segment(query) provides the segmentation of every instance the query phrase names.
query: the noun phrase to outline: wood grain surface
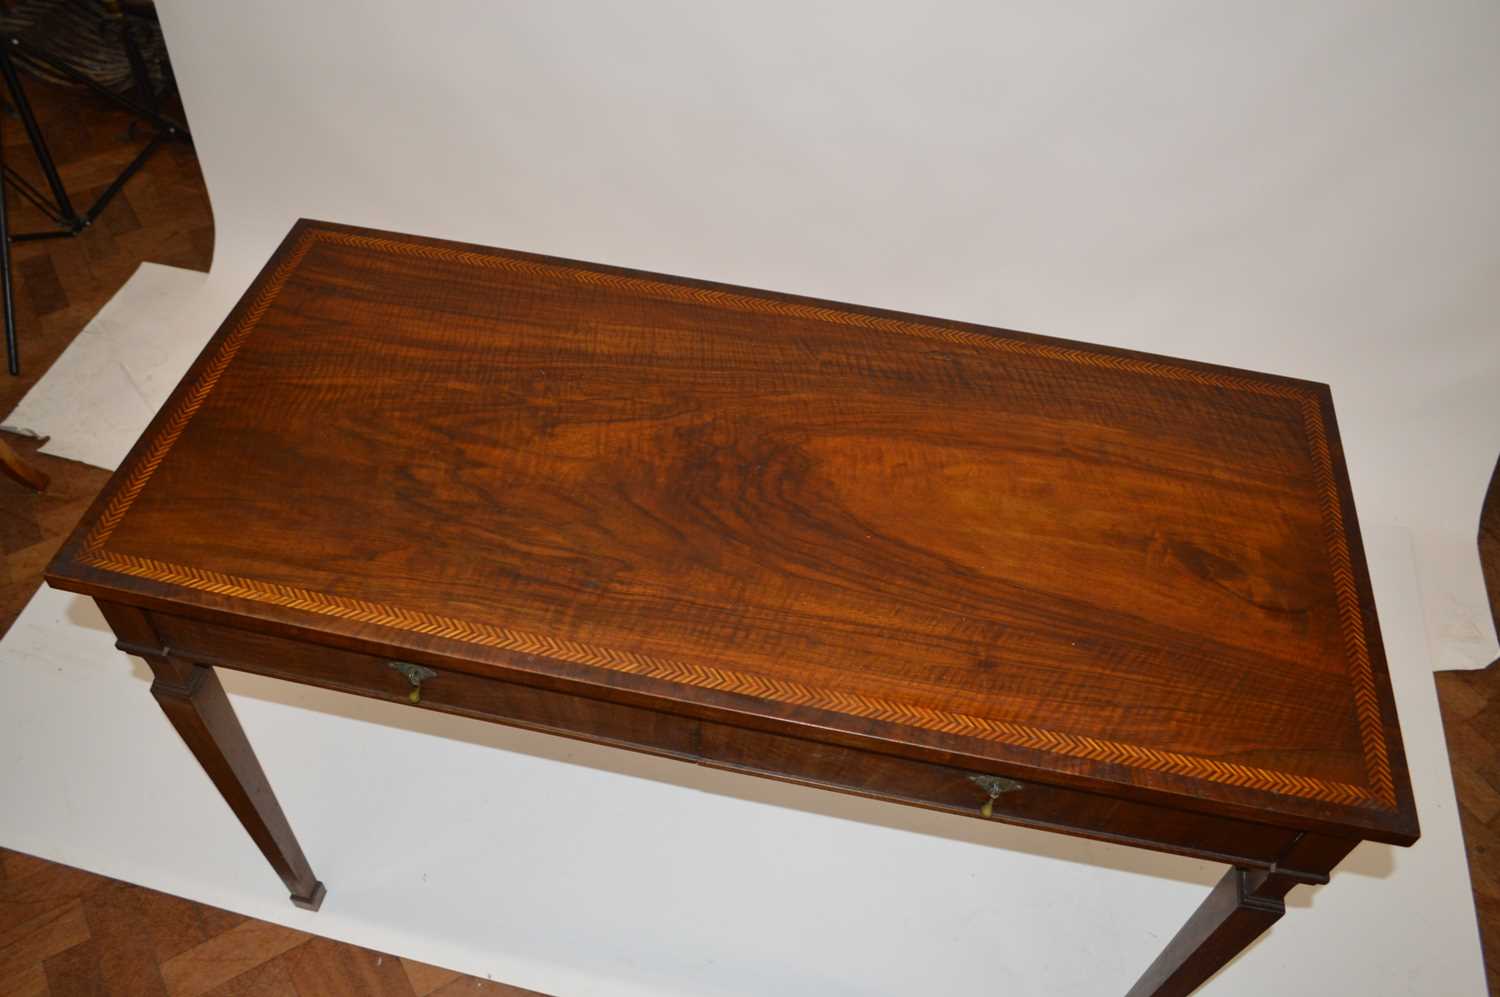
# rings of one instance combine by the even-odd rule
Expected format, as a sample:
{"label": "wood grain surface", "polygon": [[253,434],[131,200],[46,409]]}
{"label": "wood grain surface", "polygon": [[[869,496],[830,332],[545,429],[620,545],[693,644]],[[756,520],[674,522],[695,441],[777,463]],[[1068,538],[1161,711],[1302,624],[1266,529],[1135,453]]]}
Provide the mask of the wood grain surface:
{"label": "wood grain surface", "polygon": [[1409,843],[1417,824],[1328,389],[1311,383],[950,322],[322,223],[302,222],[294,229],[48,571],[52,583],[97,596],[505,679],[566,688],[940,762],[953,762],[1274,822]]}

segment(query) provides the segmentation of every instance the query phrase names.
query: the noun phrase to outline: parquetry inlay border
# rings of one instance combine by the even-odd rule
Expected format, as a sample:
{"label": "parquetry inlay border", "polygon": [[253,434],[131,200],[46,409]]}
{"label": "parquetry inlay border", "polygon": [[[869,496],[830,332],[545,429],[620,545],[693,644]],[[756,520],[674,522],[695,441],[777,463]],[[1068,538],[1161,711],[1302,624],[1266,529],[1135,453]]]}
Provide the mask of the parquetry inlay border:
{"label": "parquetry inlay border", "polygon": [[[271,273],[118,485],[83,543],[81,562],[122,574],[308,612],[640,675],[682,684],[1000,742],[1024,748],[1344,805],[1394,807],[1394,789],[1357,588],[1318,396],[1298,386],[1120,356],[820,306],[457,249],[309,228]],[[1313,779],[1282,772],[850,694],[737,671],[621,651],[473,622],[336,596],[107,551],[105,543],[310,248],[319,241],[427,259],[497,269],[724,308],[821,321],[1201,384],[1295,400],[1300,406],[1321,494],[1324,529],[1370,787]]]}

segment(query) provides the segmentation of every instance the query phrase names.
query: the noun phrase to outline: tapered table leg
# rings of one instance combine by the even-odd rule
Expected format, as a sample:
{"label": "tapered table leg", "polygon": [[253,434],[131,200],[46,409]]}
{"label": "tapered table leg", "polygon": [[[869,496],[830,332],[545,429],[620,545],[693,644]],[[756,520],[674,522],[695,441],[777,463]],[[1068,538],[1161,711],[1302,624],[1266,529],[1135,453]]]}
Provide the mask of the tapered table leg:
{"label": "tapered table leg", "polygon": [[1257,871],[1232,867],[1130,991],[1127,997],[1183,997],[1193,991],[1254,941],[1284,914],[1283,896],[1295,882]]}
{"label": "tapered table leg", "polygon": [[100,603],[123,648],[143,658],[154,673],[151,691],[164,712],[290,892],[293,905],[314,911],[319,908],[327,891],[312,871],[213,669],[178,660],[163,653],[150,653],[153,646],[160,647],[147,619],[137,609]]}

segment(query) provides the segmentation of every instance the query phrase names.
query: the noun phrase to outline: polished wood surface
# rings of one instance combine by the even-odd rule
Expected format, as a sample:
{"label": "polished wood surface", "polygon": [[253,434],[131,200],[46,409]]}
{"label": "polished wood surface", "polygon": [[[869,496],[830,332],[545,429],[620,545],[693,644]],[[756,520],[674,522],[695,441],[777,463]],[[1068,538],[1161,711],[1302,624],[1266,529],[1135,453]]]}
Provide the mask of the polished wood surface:
{"label": "polished wood surface", "polygon": [[4,438],[0,436],[0,473],[35,491],[45,491],[50,483],[50,477],[43,471],[22,459]]}
{"label": "polished wood surface", "polygon": [[[1500,659],[1484,669],[1440,672],[1435,677],[1468,862],[1490,992],[1500,995]],[[1479,558],[1487,584],[1492,617],[1500,630],[1500,461],[1496,464],[1484,502],[1478,532]]]}
{"label": "polished wood surface", "polygon": [[299,223],[50,569],[54,584],[129,603],[222,620],[250,618],[273,630],[485,676],[546,685],[817,739],[1296,827],[1406,843],[1417,825],[1329,395],[1321,385],[948,322],[321,223]]}

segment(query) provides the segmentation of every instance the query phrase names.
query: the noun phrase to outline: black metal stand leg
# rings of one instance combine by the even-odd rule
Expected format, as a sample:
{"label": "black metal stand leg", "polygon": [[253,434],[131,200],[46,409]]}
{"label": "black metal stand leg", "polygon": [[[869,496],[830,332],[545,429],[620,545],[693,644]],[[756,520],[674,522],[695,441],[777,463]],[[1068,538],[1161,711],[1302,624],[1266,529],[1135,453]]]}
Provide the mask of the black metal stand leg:
{"label": "black metal stand leg", "polygon": [[136,40],[131,16],[127,14],[121,18],[119,23],[122,44],[128,60],[137,96],[140,104],[154,113],[160,113],[160,106],[155,92],[152,86],[149,71]]}
{"label": "black metal stand leg", "polygon": [[0,286],[0,292],[3,296],[3,327],[6,349],[8,373],[14,376],[19,374],[19,355],[14,316],[9,227],[6,200],[6,185],[4,181],[3,145],[3,124],[0,124]]}
{"label": "black metal stand leg", "polygon": [[21,118],[31,144],[52,194],[60,217],[66,226],[76,229],[82,227],[82,220],[76,215],[26,95],[11,57],[11,49],[17,42],[12,38],[6,38],[0,45],[0,73],[4,76],[12,102]]}
{"label": "black metal stand leg", "polygon": [[[8,370],[11,375],[19,375],[19,359],[14,317],[12,274],[10,250],[13,243],[79,235],[88,228],[167,139],[192,140],[185,127],[162,114],[151,84],[149,73],[128,21],[121,21],[121,38],[132,72],[139,102],[115,93],[48,52],[11,35],[0,36],[0,69],[11,100],[21,120],[52,196],[50,205],[44,194],[16,172],[6,167],[0,152],[0,283]],[[156,125],[155,134],[82,216],[75,211],[24,90],[16,66],[17,57],[30,69],[39,63],[49,66],[131,113]],[[12,186],[59,227],[53,230],[10,234],[4,188]]]}
{"label": "black metal stand leg", "polygon": [[158,132],[117,177],[87,211],[86,220],[90,225],[94,221],[126,184],[167,139],[166,135]]}
{"label": "black metal stand leg", "polygon": [[172,136],[190,138],[186,125],[107,88],[49,52],[13,37],[9,39],[11,47],[9,52],[43,64],[66,76],[127,111],[156,125],[158,129]]}

